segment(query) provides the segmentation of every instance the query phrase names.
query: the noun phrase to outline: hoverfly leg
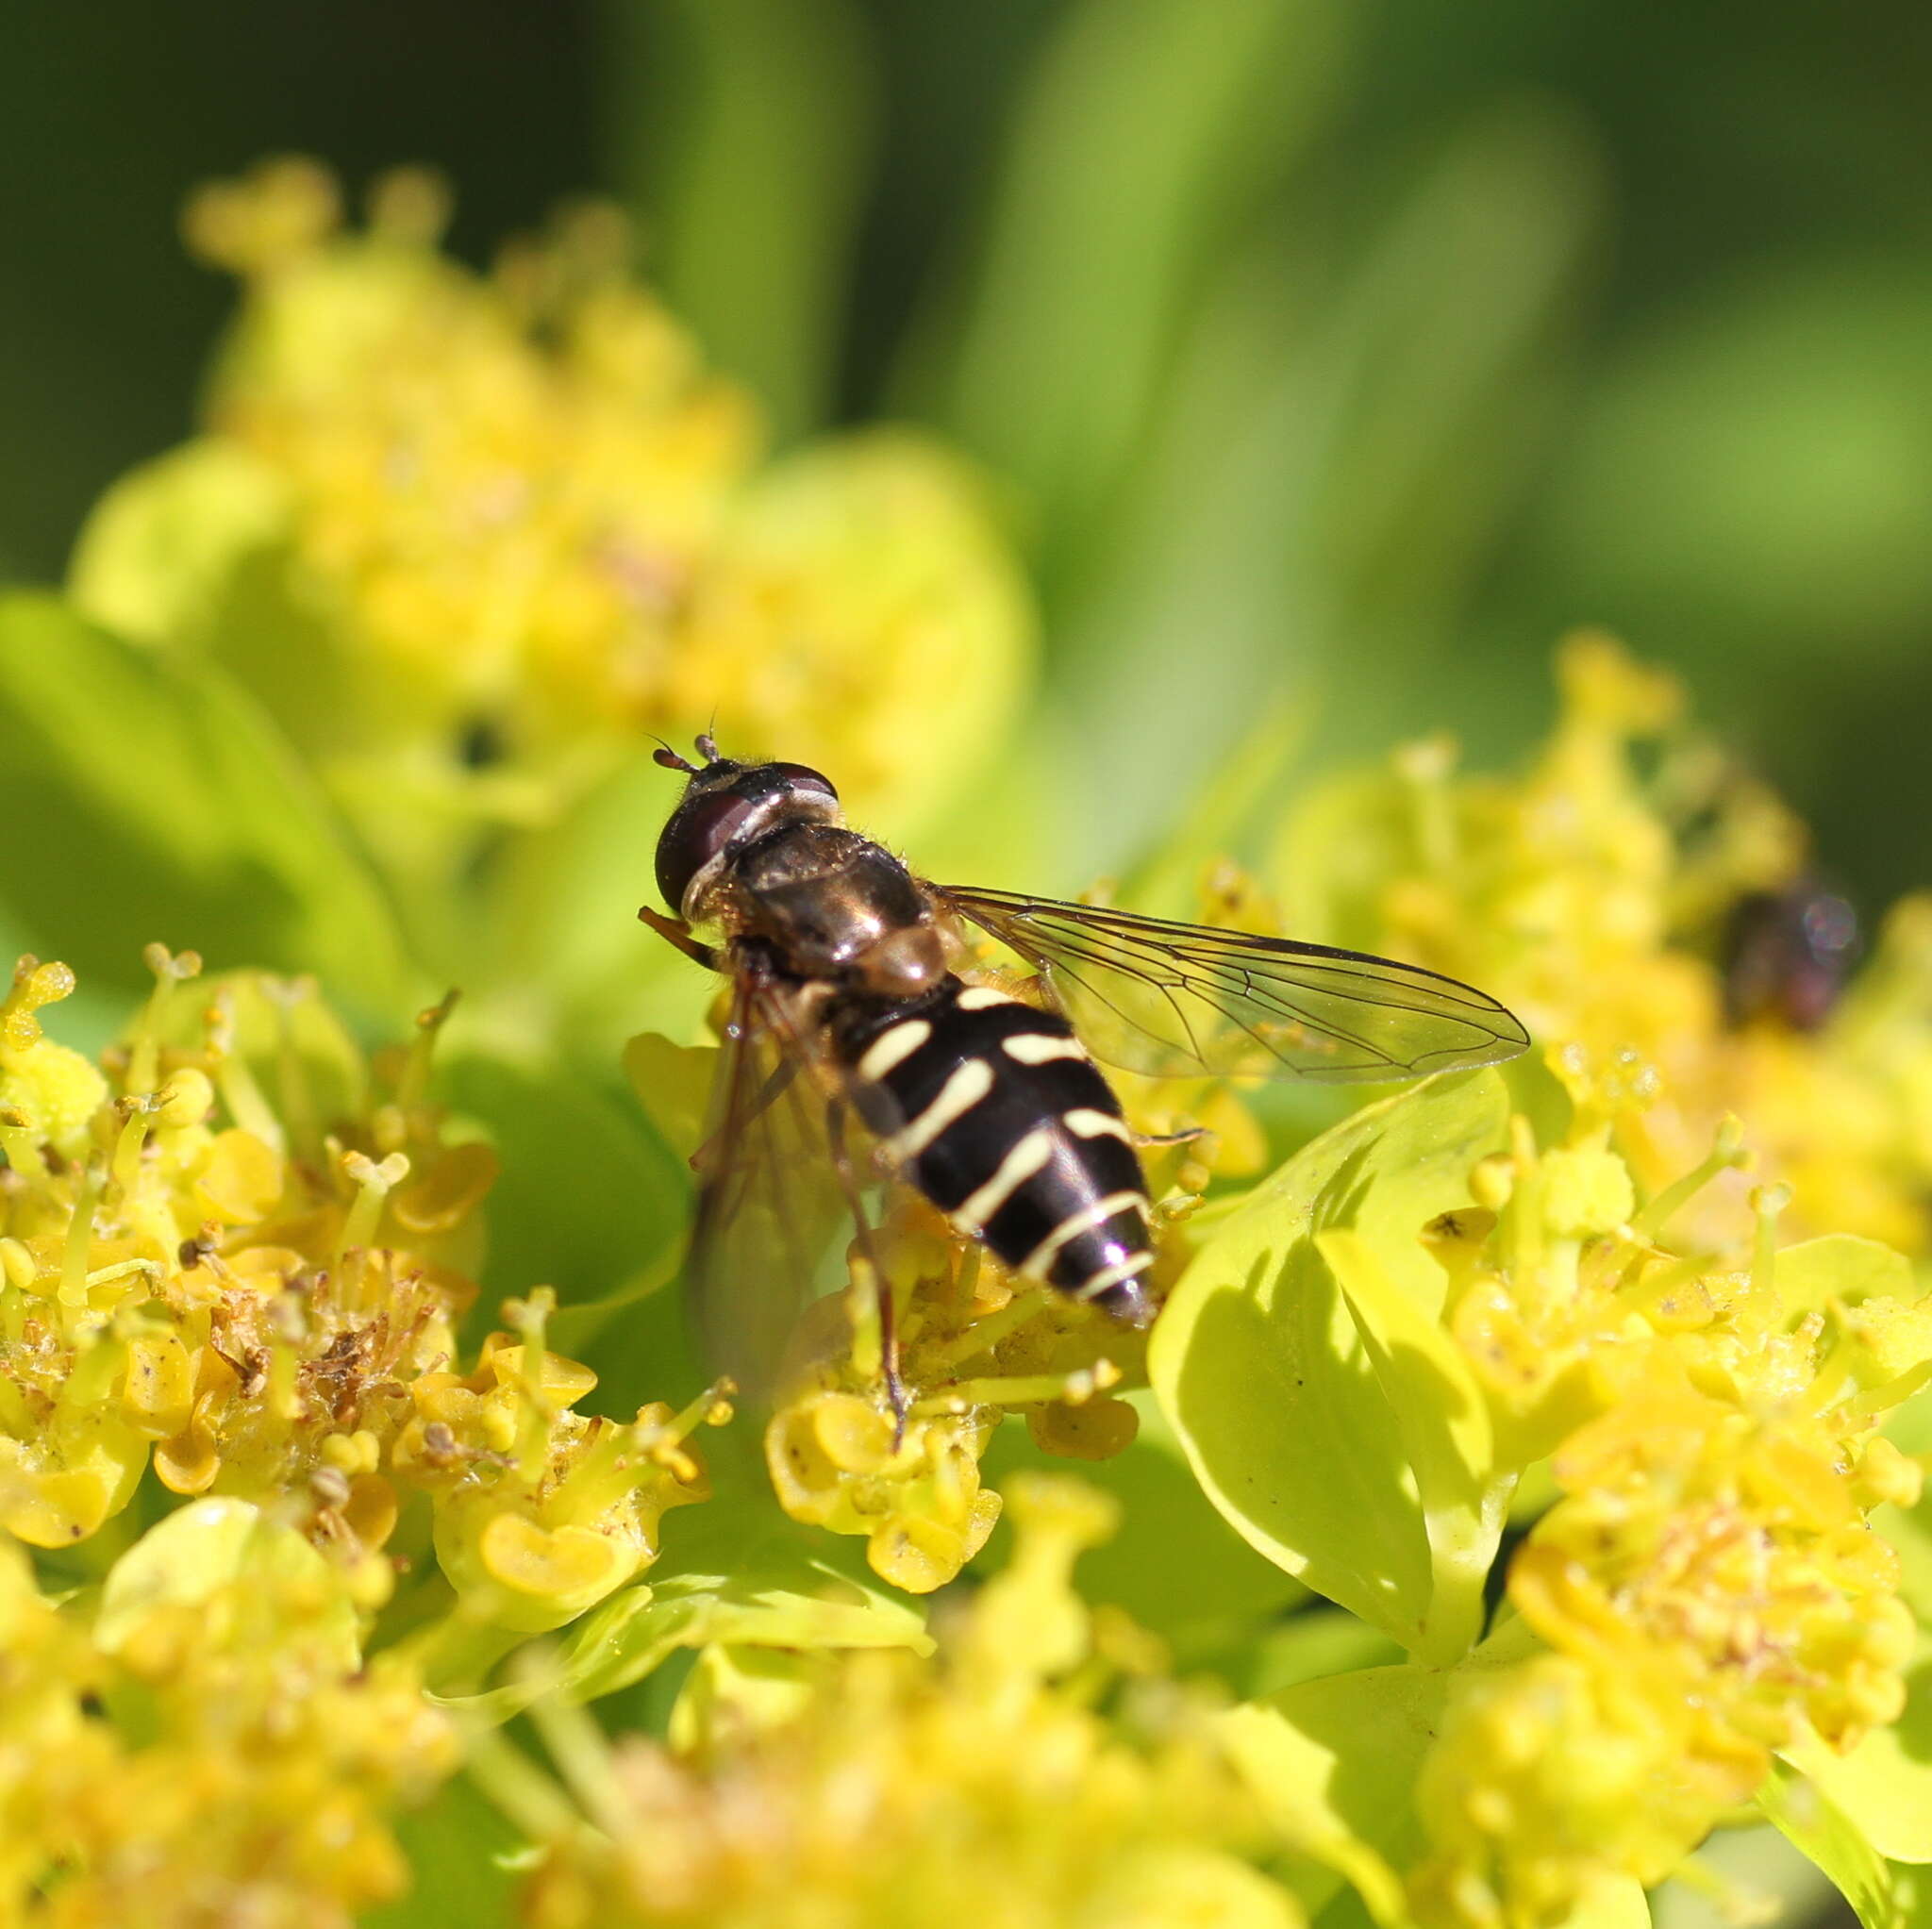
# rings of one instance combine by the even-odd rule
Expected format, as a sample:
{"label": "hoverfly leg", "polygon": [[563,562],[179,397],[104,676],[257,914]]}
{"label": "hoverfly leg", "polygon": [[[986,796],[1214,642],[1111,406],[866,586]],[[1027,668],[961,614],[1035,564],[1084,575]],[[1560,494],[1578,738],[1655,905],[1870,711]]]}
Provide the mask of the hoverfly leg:
{"label": "hoverfly leg", "polygon": [[894,1448],[902,1445],[909,1404],[901,1375],[895,1301],[891,1281],[880,1264],[874,1247],[863,1199],[844,1138],[844,1106],[835,1099],[826,1107],[827,1151],[856,1223],[856,1238],[874,1287],[880,1342],[881,1376],[894,1418]]}
{"label": "hoverfly leg", "polygon": [[[753,1100],[742,1120],[734,1122],[729,1130],[740,1133],[767,1110],[791,1084],[798,1070],[796,1060],[785,1059],[776,1065]],[[726,1149],[723,1135],[715,1135],[703,1142],[691,1156],[688,1162],[691,1170],[701,1177],[709,1177],[709,1168],[717,1163]]]}
{"label": "hoverfly leg", "polygon": [[1145,1134],[1135,1132],[1131,1135],[1135,1145],[1142,1149],[1160,1149],[1193,1143],[1207,1136],[1208,1128],[1198,1124],[1167,1134]]}
{"label": "hoverfly leg", "polygon": [[718,950],[692,938],[689,929],[681,921],[667,918],[647,906],[639,907],[638,919],[691,959],[709,970],[721,972],[724,968]]}

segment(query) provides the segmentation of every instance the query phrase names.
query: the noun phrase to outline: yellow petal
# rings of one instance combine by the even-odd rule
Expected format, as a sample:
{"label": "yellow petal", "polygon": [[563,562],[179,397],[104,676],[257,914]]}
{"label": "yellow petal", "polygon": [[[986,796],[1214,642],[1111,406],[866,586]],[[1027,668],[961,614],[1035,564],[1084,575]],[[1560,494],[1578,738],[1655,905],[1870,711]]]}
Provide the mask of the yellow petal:
{"label": "yellow petal", "polygon": [[232,1224],[255,1223],[265,1218],[280,1197],[282,1189],[281,1161],[273,1149],[250,1133],[234,1128],[216,1135],[196,1185],[197,1196],[209,1212]]}
{"label": "yellow petal", "polygon": [[502,1166],[493,1149],[478,1141],[449,1147],[433,1160],[420,1178],[392,1196],[390,1207],[397,1222],[411,1233],[425,1234],[450,1231],[472,1212],[495,1182]]}

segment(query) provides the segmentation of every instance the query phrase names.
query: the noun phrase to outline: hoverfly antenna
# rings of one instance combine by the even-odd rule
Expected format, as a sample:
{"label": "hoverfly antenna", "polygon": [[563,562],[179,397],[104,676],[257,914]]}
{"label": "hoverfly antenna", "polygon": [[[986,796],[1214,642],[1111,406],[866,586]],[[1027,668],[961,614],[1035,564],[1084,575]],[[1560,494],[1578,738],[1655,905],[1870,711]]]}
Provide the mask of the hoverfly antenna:
{"label": "hoverfly antenna", "polygon": [[720,761],[720,755],[713,738],[708,729],[695,738],[695,747],[708,763],[715,763]]}
{"label": "hoverfly antenna", "polygon": [[659,747],[654,752],[653,760],[661,767],[679,771],[688,774],[696,774],[696,768],[662,740],[656,740]]}

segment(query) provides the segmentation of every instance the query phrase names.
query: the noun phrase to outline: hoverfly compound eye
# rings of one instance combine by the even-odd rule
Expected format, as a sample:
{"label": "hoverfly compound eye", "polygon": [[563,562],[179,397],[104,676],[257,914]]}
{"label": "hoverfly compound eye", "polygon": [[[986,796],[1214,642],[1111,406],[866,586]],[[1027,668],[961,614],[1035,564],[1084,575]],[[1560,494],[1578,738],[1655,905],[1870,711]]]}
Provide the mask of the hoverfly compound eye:
{"label": "hoverfly compound eye", "polygon": [[839,795],[829,779],[815,770],[795,763],[780,762],[764,767],[770,771],[783,776],[790,788],[808,792],[818,792],[836,802]]}
{"label": "hoverfly compound eye", "polygon": [[657,856],[657,881],[667,904],[676,911],[697,873],[724,851],[734,835],[758,809],[758,802],[734,790],[690,794],[675,812],[660,838]]}

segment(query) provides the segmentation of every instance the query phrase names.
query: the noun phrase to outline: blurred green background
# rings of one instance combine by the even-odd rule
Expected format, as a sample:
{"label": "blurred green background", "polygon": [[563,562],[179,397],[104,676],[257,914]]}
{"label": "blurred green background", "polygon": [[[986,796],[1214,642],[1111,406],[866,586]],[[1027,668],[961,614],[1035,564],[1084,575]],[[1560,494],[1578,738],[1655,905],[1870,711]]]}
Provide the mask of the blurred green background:
{"label": "blurred green background", "polygon": [[1547,709],[1547,649],[1563,626],[1602,622],[1691,677],[1701,704],[1817,823],[1825,863],[1869,904],[1924,880],[1932,662],[1932,15],[1901,0],[1841,10],[1780,0],[1743,14],[1711,6],[1257,0],[292,0],[8,8],[0,28],[0,116],[10,190],[0,247],[0,569],[14,579],[54,580],[86,506],[115,474],[188,432],[197,374],[232,291],[182,256],[175,224],[186,190],[275,150],[316,153],[357,185],[398,159],[436,163],[458,188],[455,246],[472,258],[585,188],[624,197],[643,220],[649,268],[725,366],[762,391],[788,438],[829,421],[905,417],[939,427],[999,474],[1046,607],[1050,694],[1109,804],[1082,828],[1088,866],[1120,860],[1274,695],[1289,693],[1324,758],[1447,724],[1483,757],[1514,751]]}

